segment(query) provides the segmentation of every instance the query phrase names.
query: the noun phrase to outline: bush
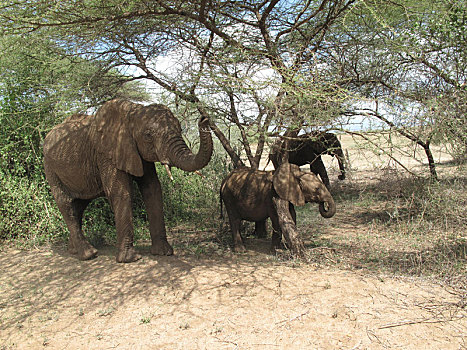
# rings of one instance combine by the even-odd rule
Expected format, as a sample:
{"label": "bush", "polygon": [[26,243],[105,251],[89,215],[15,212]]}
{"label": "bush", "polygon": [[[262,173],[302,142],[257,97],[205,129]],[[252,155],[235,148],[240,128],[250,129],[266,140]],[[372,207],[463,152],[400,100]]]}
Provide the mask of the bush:
{"label": "bush", "polygon": [[429,179],[415,178],[407,178],[387,181],[377,184],[370,192],[373,196],[372,202],[385,201],[385,209],[388,224],[398,223],[399,224],[404,222],[410,225],[413,229],[422,233],[424,227],[432,226],[449,230],[467,226],[467,178],[458,177],[437,181],[433,181]]}
{"label": "bush", "polygon": [[0,172],[0,216],[3,218],[0,221],[0,239],[7,240],[15,239],[22,244],[37,245],[56,240],[56,239],[65,235],[65,225],[49,191],[48,187],[45,183],[45,179],[39,179],[30,180],[26,178],[8,176],[5,172]]}
{"label": "bush", "polygon": [[173,183],[169,178],[165,170],[162,166],[158,166],[157,169],[163,190],[165,218],[168,226],[174,226],[185,222],[189,222],[198,225],[211,222],[219,216],[219,190],[221,182],[228,172],[228,168],[222,156],[218,154],[214,154],[209,164],[199,172],[203,175],[185,172],[176,168],[172,168]]}
{"label": "bush", "polygon": [[414,187],[411,194],[407,192],[407,207],[414,213],[418,220],[424,220],[432,223],[447,230],[462,227],[467,227],[467,178],[452,178],[441,182],[421,181],[414,182]]}

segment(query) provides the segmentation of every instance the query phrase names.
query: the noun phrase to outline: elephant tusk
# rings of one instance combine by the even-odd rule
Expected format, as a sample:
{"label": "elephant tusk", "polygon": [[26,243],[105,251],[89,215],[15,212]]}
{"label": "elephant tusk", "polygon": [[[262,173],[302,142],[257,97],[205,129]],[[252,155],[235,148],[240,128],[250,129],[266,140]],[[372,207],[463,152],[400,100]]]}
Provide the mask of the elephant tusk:
{"label": "elephant tusk", "polygon": [[195,171],[193,172],[203,178],[205,178],[205,176],[199,171]]}
{"label": "elephant tusk", "polygon": [[168,164],[164,164],[165,169],[169,177],[172,182],[174,181],[174,179],[171,172],[170,168]]}

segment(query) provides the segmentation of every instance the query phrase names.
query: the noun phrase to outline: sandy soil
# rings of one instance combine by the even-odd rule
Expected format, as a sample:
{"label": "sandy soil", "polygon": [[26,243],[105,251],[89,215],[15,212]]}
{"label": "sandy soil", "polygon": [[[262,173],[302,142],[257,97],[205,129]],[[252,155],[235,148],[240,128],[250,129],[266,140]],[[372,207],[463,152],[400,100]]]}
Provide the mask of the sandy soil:
{"label": "sandy soil", "polygon": [[[0,349],[289,349],[467,349],[467,311],[457,296],[441,285],[427,279],[379,275],[293,261],[279,261],[249,243],[247,253],[239,255],[226,253],[221,256],[198,256],[181,252],[171,257],[155,257],[150,255],[148,246],[142,247],[144,259],[132,264],[116,264],[114,248],[101,249],[96,259],[84,262],[78,261],[61,247],[24,251],[3,247],[0,256]],[[346,215],[336,215],[326,234],[340,235],[352,228]],[[370,169],[356,156],[373,157],[349,148],[354,170]],[[254,240],[254,244],[269,245],[266,241]],[[331,168],[337,163],[326,156]],[[330,169],[331,181],[338,175]]]}
{"label": "sandy soil", "polygon": [[81,263],[61,249],[29,251],[7,250],[2,252],[0,259],[2,270],[0,280],[1,349],[49,348],[54,349],[304,349],[461,349],[466,348],[467,321],[454,296],[439,286],[423,280],[367,276],[357,272],[318,268],[312,266],[276,263],[268,257],[249,254],[218,259],[198,259],[191,257],[154,257],[147,255],[138,263],[123,265],[115,263],[112,249],[108,248],[95,260]]}

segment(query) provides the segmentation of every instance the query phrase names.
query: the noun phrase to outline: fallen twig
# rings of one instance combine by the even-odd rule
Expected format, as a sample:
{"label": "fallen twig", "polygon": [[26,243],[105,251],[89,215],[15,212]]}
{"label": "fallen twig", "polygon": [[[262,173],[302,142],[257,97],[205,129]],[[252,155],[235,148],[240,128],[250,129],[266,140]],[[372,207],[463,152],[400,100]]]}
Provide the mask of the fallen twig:
{"label": "fallen twig", "polygon": [[400,321],[402,322],[388,324],[378,327],[378,329],[385,329],[392,328],[409,325],[420,324],[424,323],[427,324],[444,323],[448,322],[455,321],[465,318],[465,316],[464,315],[456,317],[452,317],[448,319],[442,320],[434,320],[426,318],[425,319],[417,320],[412,320]]}
{"label": "fallen twig", "polygon": [[302,317],[306,315],[310,312],[310,309],[307,309],[306,311],[290,319],[283,320],[278,322],[276,322],[276,326],[278,324],[291,322]]}

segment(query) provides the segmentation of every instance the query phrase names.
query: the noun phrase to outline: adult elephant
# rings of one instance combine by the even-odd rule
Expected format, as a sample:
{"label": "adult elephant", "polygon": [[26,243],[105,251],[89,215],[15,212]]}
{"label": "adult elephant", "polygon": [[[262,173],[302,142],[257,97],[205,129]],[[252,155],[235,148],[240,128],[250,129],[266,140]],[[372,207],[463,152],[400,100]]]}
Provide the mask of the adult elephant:
{"label": "adult elephant", "polygon": [[[338,164],[341,174],[338,176],[339,180],[344,180],[346,171],[345,168],[345,160],[341,144],[335,134],[322,132],[314,132],[298,136],[289,141],[288,150],[288,162],[300,166],[310,164],[310,170],[315,174],[320,176],[324,184],[329,188],[330,184],[329,178],[325,167],[321,158],[321,156],[325,154],[337,157]],[[278,147],[278,149],[273,151],[269,156],[276,169],[279,165],[279,158],[280,150],[285,149],[285,140]]]}
{"label": "adult elephant", "polygon": [[332,217],[336,211],[336,206],[331,194],[315,174],[303,172],[296,164],[284,163],[276,171],[262,171],[246,167],[239,168],[232,171],[223,181],[220,188],[221,206],[222,212],[222,201],[224,202],[228,215],[234,243],[234,251],[239,252],[246,251],[239,230],[241,220],[254,221],[263,232],[258,232],[258,236],[264,236],[266,232],[266,221],[268,217],[271,219],[273,230],[271,250],[275,250],[281,242],[281,235],[285,230],[281,227],[278,208],[276,210],[275,199],[280,199],[289,202],[288,209],[293,220],[296,224],[295,205],[301,206],[310,202],[319,203],[319,213],[326,218]]}
{"label": "adult elephant", "polygon": [[115,218],[117,241],[116,262],[133,262],[141,257],[133,248],[132,200],[131,202],[132,179],[136,180],[147,210],[152,244],[151,253],[159,255],[173,255],[173,249],[167,241],[163,212],[163,207],[161,186],[153,162],[174,166],[186,171],[195,171],[207,165],[211,157],[213,148],[208,119],[202,117],[198,123],[200,139],[199,151],[194,155],[182,138],[180,123],[168,108],[162,105],[154,104],[146,106],[123,100],[113,100],[103,104],[94,116],[74,115],[52,129],[44,140],[44,158],[45,172],[53,195],[69,230],[69,251],[77,255],[80,260],[91,259],[97,255],[97,251],[86,239],[82,231],[82,218],[85,209],[92,199],[105,195],[110,202]]}

